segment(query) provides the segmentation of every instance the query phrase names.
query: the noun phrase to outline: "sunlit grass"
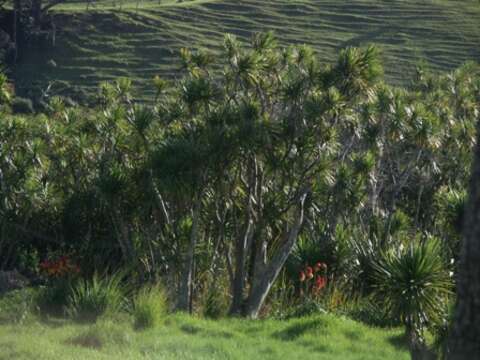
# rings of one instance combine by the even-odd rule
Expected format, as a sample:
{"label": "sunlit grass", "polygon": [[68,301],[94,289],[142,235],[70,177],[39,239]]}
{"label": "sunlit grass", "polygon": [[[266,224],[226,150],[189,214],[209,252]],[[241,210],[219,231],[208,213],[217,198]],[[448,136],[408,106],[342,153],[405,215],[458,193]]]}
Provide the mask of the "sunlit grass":
{"label": "sunlit grass", "polygon": [[152,330],[134,331],[130,319],[102,320],[93,325],[80,324],[64,321],[35,321],[22,325],[0,325],[0,359],[38,359],[61,360],[76,359],[221,359],[330,359],[334,360],[365,359],[408,359],[408,353],[403,346],[401,330],[374,329],[348,319],[327,315],[285,321],[273,320],[261,320],[257,321],[237,319],[207,320],[181,315],[172,315],[160,326]]}
{"label": "sunlit grass", "polygon": [[183,47],[201,47],[216,51],[225,33],[233,33],[246,41],[254,32],[274,30],[283,44],[305,43],[315,48],[324,63],[333,62],[339,50],[347,46],[362,46],[374,42],[382,50],[387,81],[404,84],[409,80],[416,64],[424,60],[435,70],[450,70],[469,60],[480,60],[480,26],[480,7],[477,2],[468,0],[455,1],[443,0],[418,2],[413,0],[391,2],[368,0],[351,1],[343,0],[273,0],[257,1],[217,0],[211,1],[201,0],[177,2],[169,0],[155,1],[102,1],[86,12],[84,3],[63,5],[56,10],[57,37],[56,46],[30,50],[21,58],[16,70],[16,87],[21,95],[33,96],[52,82],[52,89],[63,95],[70,93],[74,96],[83,91],[93,95],[101,81],[123,76],[132,78],[138,90],[134,95],[140,99],[147,99],[154,91],[150,80],[157,74],[171,79],[179,73],[179,49]]}

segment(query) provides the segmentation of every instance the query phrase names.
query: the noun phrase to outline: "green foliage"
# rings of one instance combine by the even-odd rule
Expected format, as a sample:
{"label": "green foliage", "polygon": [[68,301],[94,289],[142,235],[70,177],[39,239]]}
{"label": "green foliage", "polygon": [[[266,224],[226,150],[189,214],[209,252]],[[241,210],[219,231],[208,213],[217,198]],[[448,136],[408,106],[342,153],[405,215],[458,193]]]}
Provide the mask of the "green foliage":
{"label": "green foliage", "polygon": [[46,286],[42,286],[39,290],[36,296],[35,301],[39,309],[41,314],[64,315],[66,311],[69,304],[69,299],[71,295],[71,291],[72,283],[67,279],[62,279],[62,280],[51,282]]}
{"label": "green foliage", "polygon": [[[298,287],[298,269],[318,261],[328,263],[329,275],[347,287],[339,297],[372,293],[378,258],[390,253],[412,234],[431,234],[439,239],[448,261],[457,255],[459,213],[469,173],[479,102],[480,70],[472,63],[443,76],[422,72],[407,90],[386,85],[382,76],[380,54],[374,47],[344,49],[328,67],[310,46],[282,47],[271,33],[254,35],[249,44],[231,35],[225,36],[222,51],[182,50],[182,72],[174,83],[155,78],[153,102],[136,103],[135,83],[125,78],[101,85],[96,106],[85,107],[51,96],[44,114],[6,115],[0,125],[0,166],[3,185],[0,190],[0,267],[13,268],[25,263],[34,270],[36,261],[61,248],[78,253],[83,274],[128,266],[139,283],[161,277],[169,280],[168,289],[193,289],[192,308],[217,317],[217,298],[206,291],[209,273],[227,281],[218,290],[228,299],[237,270],[244,280],[241,294],[251,298],[253,287],[273,284],[276,280],[263,278],[267,273],[277,277],[288,255],[284,284],[273,291],[289,293]],[[69,312],[92,312],[94,318],[108,307],[108,286],[98,285],[108,280],[97,278],[75,284]],[[384,291],[392,297],[400,291],[387,281]],[[249,303],[237,291],[237,304]]]}
{"label": "green foliage", "polygon": [[214,319],[218,319],[226,315],[228,308],[228,304],[222,291],[217,285],[212,288],[208,289],[203,301],[202,312],[204,317]]}
{"label": "green foliage", "polygon": [[299,318],[313,316],[311,315],[325,314],[326,312],[325,308],[314,298],[307,297],[296,305],[291,308],[288,313],[287,318]]}
{"label": "green foliage", "polygon": [[2,73],[0,68],[0,106],[6,104],[10,103],[12,95],[8,86],[8,80],[5,74]]}
{"label": "green foliage", "polygon": [[19,97],[15,97],[11,102],[12,111],[15,113],[20,114],[32,114],[34,111],[33,104],[31,100],[29,99]]}
{"label": "green foliage", "polygon": [[436,202],[437,220],[446,233],[445,239],[446,247],[449,251],[449,255],[454,259],[459,254],[460,246],[460,240],[462,232],[464,211],[466,199],[466,190],[461,191],[452,189],[440,189],[435,198]]}
{"label": "green foliage", "polygon": [[133,301],[133,308],[134,326],[138,329],[147,329],[155,327],[161,324],[164,320],[168,310],[168,305],[166,295],[163,287],[157,284],[157,285],[142,288],[135,297]]}
{"label": "green foliage", "polygon": [[364,50],[356,48],[350,47],[340,52],[337,64],[333,67],[331,75],[333,84],[339,89],[342,95],[350,99],[355,96],[361,94],[368,95],[366,90],[370,90],[370,86],[383,74],[383,69],[377,47],[369,46]]}
{"label": "green foliage", "polygon": [[406,327],[422,333],[425,327],[442,323],[445,306],[451,293],[452,283],[449,272],[442,255],[441,249],[437,240],[430,238],[424,240],[417,239],[406,246],[384,252],[382,257],[375,265],[375,292],[379,300],[385,307],[388,314],[402,322]]}
{"label": "green foliage", "polygon": [[79,321],[95,322],[99,316],[116,313],[124,306],[124,296],[121,282],[122,278],[120,272],[110,276],[101,276],[95,273],[91,279],[81,279],[71,286],[71,292],[68,299],[67,310],[69,315]]}
{"label": "green foliage", "polygon": [[0,296],[0,324],[5,323],[22,324],[29,319],[29,318],[36,310],[36,301],[37,294],[34,289],[23,289],[19,290],[15,290]]}

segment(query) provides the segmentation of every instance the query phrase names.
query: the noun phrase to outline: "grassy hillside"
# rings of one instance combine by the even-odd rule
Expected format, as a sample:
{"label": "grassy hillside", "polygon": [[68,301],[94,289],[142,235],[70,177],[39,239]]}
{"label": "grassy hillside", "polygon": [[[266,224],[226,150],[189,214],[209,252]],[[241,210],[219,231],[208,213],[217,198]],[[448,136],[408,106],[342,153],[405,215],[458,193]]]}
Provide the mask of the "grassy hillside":
{"label": "grassy hillside", "polygon": [[203,320],[181,315],[175,315],[167,319],[162,327],[142,332],[134,332],[127,321],[105,321],[95,325],[83,325],[59,322],[37,322],[26,325],[0,325],[0,360],[25,360],[35,359],[39,360],[102,359],[169,359],[194,360],[258,359],[278,359],[357,360],[391,359],[400,360],[410,358],[402,343],[401,330],[373,329],[353,321],[328,315],[285,321],[268,320],[262,321],[252,321],[236,319],[228,319],[216,321]]}
{"label": "grassy hillside", "polygon": [[136,2],[122,2],[102,1],[86,13],[85,4],[81,3],[60,7],[56,12],[58,30],[56,47],[45,51],[33,50],[23,60],[16,72],[18,89],[24,91],[33,87],[44,87],[53,79],[58,80],[53,87],[60,91],[64,86],[74,86],[92,91],[100,81],[122,76],[132,77],[139,86],[139,98],[144,96],[153,75],[173,76],[177,68],[177,53],[180,48],[196,46],[213,48],[227,31],[246,39],[255,31],[274,30],[283,43],[306,43],[312,45],[326,61],[331,61],[339,49],[349,46],[376,43],[383,49],[387,80],[395,83],[404,82],[418,61],[426,60],[435,70],[451,69],[468,60],[480,60],[480,3],[470,0],[422,0],[262,0],[217,0],[211,1],[201,0],[179,3],[167,0],[139,3],[138,10]]}

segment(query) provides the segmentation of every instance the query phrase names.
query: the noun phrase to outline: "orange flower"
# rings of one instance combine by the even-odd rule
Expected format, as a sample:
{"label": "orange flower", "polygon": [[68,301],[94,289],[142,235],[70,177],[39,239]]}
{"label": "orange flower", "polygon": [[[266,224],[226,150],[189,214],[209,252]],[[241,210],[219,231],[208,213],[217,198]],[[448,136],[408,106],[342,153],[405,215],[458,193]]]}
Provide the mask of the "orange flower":
{"label": "orange flower", "polygon": [[301,271],[299,275],[299,278],[300,282],[304,282],[306,278],[304,271]]}

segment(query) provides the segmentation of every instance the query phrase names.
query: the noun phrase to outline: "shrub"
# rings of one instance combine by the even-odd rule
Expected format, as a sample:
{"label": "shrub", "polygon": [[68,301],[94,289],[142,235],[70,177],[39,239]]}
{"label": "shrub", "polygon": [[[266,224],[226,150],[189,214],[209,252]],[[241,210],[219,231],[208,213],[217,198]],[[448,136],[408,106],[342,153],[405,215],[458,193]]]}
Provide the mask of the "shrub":
{"label": "shrub", "polygon": [[64,315],[66,309],[68,304],[70,293],[71,295],[71,282],[67,279],[64,279],[54,282],[40,288],[35,298],[35,303],[40,311],[41,314],[47,314],[59,316]]}
{"label": "shrub", "polygon": [[[8,80],[6,76],[2,73],[1,72],[1,67],[0,69],[0,105],[5,103],[9,103],[11,99],[11,92],[8,85]],[[2,54],[0,52],[0,59],[2,58]]]}
{"label": "shrub", "polygon": [[445,308],[452,285],[448,270],[444,263],[439,243],[433,239],[422,240],[417,238],[406,247],[392,250],[384,253],[380,260],[374,264],[375,272],[375,292],[379,300],[383,303],[388,314],[397,319],[404,324],[409,341],[410,350],[414,359],[419,352],[424,351],[425,347],[424,331],[425,327],[441,323],[444,319]]}
{"label": "shrub", "polygon": [[11,291],[0,298],[0,323],[4,322],[9,323],[21,324],[28,318],[35,308],[35,298],[36,294],[34,289],[24,289]]}
{"label": "shrub", "polygon": [[30,114],[34,112],[33,104],[31,100],[29,99],[19,97],[15,97],[12,101],[12,102],[11,106],[14,113],[21,114]]}
{"label": "shrub", "polygon": [[400,325],[397,319],[394,318],[388,313],[372,299],[369,297],[362,297],[354,301],[350,302],[350,307],[345,311],[345,315],[357,321],[362,322],[371,326],[378,327],[382,327],[387,328],[396,327]]}
{"label": "shrub", "polygon": [[315,314],[323,314],[327,312],[317,299],[309,297],[306,297],[304,300],[292,308],[290,312],[287,314],[286,318],[297,318],[311,316]]}
{"label": "shrub", "polygon": [[[276,297],[271,304],[274,316],[278,318],[286,318],[310,316],[316,313],[325,313],[326,309],[324,299],[331,277],[327,272],[328,267],[326,263],[317,260],[310,254],[304,250],[310,247],[311,244],[306,245],[306,242],[302,241],[301,247],[297,247],[297,251],[294,255],[290,257],[290,262],[284,272],[283,283],[279,286]],[[296,265],[296,270],[292,267]],[[309,261],[304,260],[309,259]]]}
{"label": "shrub", "polygon": [[314,264],[319,261],[329,264],[329,273],[337,275],[346,273],[350,273],[351,261],[351,248],[347,240],[351,235],[343,226],[337,225],[334,233],[329,235],[325,224],[319,224],[306,236],[300,236],[294,247],[292,253],[289,257],[286,264],[286,273],[290,280],[295,284],[298,280],[298,269],[306,264]]}
{"label": "shrub", "polygon": [[109,277],[107,276],[101,277],[95,273],[91,280],[82,279],[72,286],[70,295],[68,301],[68,307],[67,311],[70,316],[80,321],[96,321],[98,317],[108,313],[112,314],[118,312],[121,308],[123,304],[123,291],[121,285],[121,277],[118,273]]}
{"label": "shrub", "polygon": [[134,325],[136,329],[143,329],[155,327],[157,325],[161,322],[167,312],[167,301],[165,293],[163,289],[159,284],[154,286],[141,289],[134,299],[133,307]]}
{"label": "shrub", "polygon": [[72,285],[79,276],[80,270],[70,257],[64,255],[60,256],[51,256],[39,263],[38,267],[41,275],[46,284],[39,292],[37,296],[36,301],[41,313],[47,313],[55,315],[64,315],[71,293]]}
{"label": "shrub", "polygon": [[227,311],[228,304],[225,300],[225,296],[224,295],[219,288],[214,286],[210,288],[210,289],[205,296],[203,307],[203,315],[208,318],[217,319],[221,317],[226,315]]}

